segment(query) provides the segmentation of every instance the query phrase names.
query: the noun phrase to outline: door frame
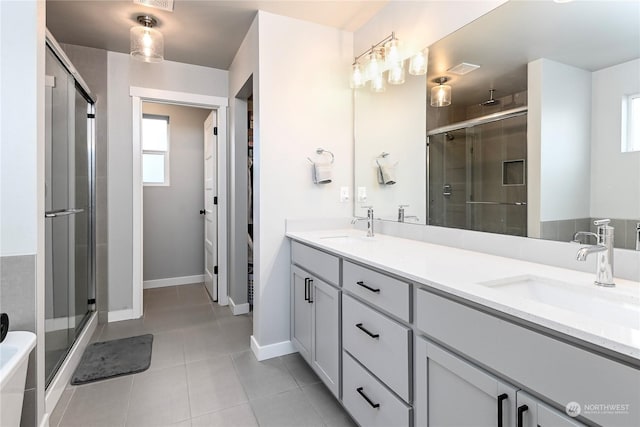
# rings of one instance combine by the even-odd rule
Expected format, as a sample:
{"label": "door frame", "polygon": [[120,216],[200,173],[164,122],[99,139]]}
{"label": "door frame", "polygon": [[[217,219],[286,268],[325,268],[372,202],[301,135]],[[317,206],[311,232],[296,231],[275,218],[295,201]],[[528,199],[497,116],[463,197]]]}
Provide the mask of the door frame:
{"label": "door frame", "polygon": [[228,221],[227,166],[227,153],[228,139],[227,134],[228,122],[228,99],[224,97],[212,96],[131,86],[130,91],[132,102],[132,185],[133,189],[132,206],[132,246],[133,263],[132,286],[132,318],[140,318],[143,313],[143,219],[141,123],[143,102],[163,103],[211,109],[217,112],[218,139],[217,150],[217,167],[218,211],[217,237],[218,243],[218,305],[228,305],[228,256],[227,252],[228,242],[227,229],[226,225]]}

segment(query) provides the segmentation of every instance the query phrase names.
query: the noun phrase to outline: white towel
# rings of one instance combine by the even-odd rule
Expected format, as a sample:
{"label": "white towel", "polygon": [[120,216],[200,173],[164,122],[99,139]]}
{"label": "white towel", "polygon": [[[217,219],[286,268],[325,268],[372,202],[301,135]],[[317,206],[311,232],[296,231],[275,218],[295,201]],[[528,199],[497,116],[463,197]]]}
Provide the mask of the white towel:
{"label": "white towel", "polygon": [[378,180],[378,184],[388,185],[392,185],[396,183],[395,174],[395,168],[396,164],[381,164],[377,161],[378,167],[378,172],[377,170]]}
{"label": "white towel", "polygon": [[313,180],[315,184],[324,184],[332,182],[332,164],[329,162],[325,163],[313,163]]}

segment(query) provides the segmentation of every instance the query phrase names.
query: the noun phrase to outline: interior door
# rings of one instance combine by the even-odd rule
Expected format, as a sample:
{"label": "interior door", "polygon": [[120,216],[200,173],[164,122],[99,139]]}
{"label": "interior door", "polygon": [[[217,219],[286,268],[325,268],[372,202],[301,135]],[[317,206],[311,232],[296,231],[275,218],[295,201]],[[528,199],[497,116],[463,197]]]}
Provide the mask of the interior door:
{"label": "interior door", "polygon": [[205,286],[211,297],[214,301],[218,301],[217,270],[217,196],[216,164],[217,142],[217,115],[216,111],[212,111],[204,122],[204,223],[204,240],[205,254],[204,258],[205,264]]}

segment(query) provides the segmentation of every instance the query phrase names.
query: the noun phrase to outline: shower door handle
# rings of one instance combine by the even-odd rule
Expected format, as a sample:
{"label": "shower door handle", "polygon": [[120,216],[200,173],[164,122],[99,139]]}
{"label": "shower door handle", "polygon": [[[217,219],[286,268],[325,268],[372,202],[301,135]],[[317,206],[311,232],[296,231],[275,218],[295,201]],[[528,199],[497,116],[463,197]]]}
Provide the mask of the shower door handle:
{"label": "shower door handle", "polygon": [[52,211],[49,211],[45,212],[45,218],[53,218],[57,217],[73,215],[75,214],[84,212],[84,209],[80,208],[73,208],[71,209],[64,209]]}
{"label": "shower door handle", "polygon": [[445,184],[443,187],[443,191],[442,193],[444,197],[450,197],[452,194],[452,186],[449,184]]}

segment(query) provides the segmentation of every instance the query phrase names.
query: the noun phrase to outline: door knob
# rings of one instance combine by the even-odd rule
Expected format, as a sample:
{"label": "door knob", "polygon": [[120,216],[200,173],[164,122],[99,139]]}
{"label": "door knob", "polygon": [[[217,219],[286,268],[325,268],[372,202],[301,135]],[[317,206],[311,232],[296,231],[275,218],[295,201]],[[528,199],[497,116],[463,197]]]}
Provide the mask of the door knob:
{"label": "door knob", "polygon": [[206,213],[207,212],[203,209],[204,210],[200,210],[199,212],[201,215],[205,215]]}

